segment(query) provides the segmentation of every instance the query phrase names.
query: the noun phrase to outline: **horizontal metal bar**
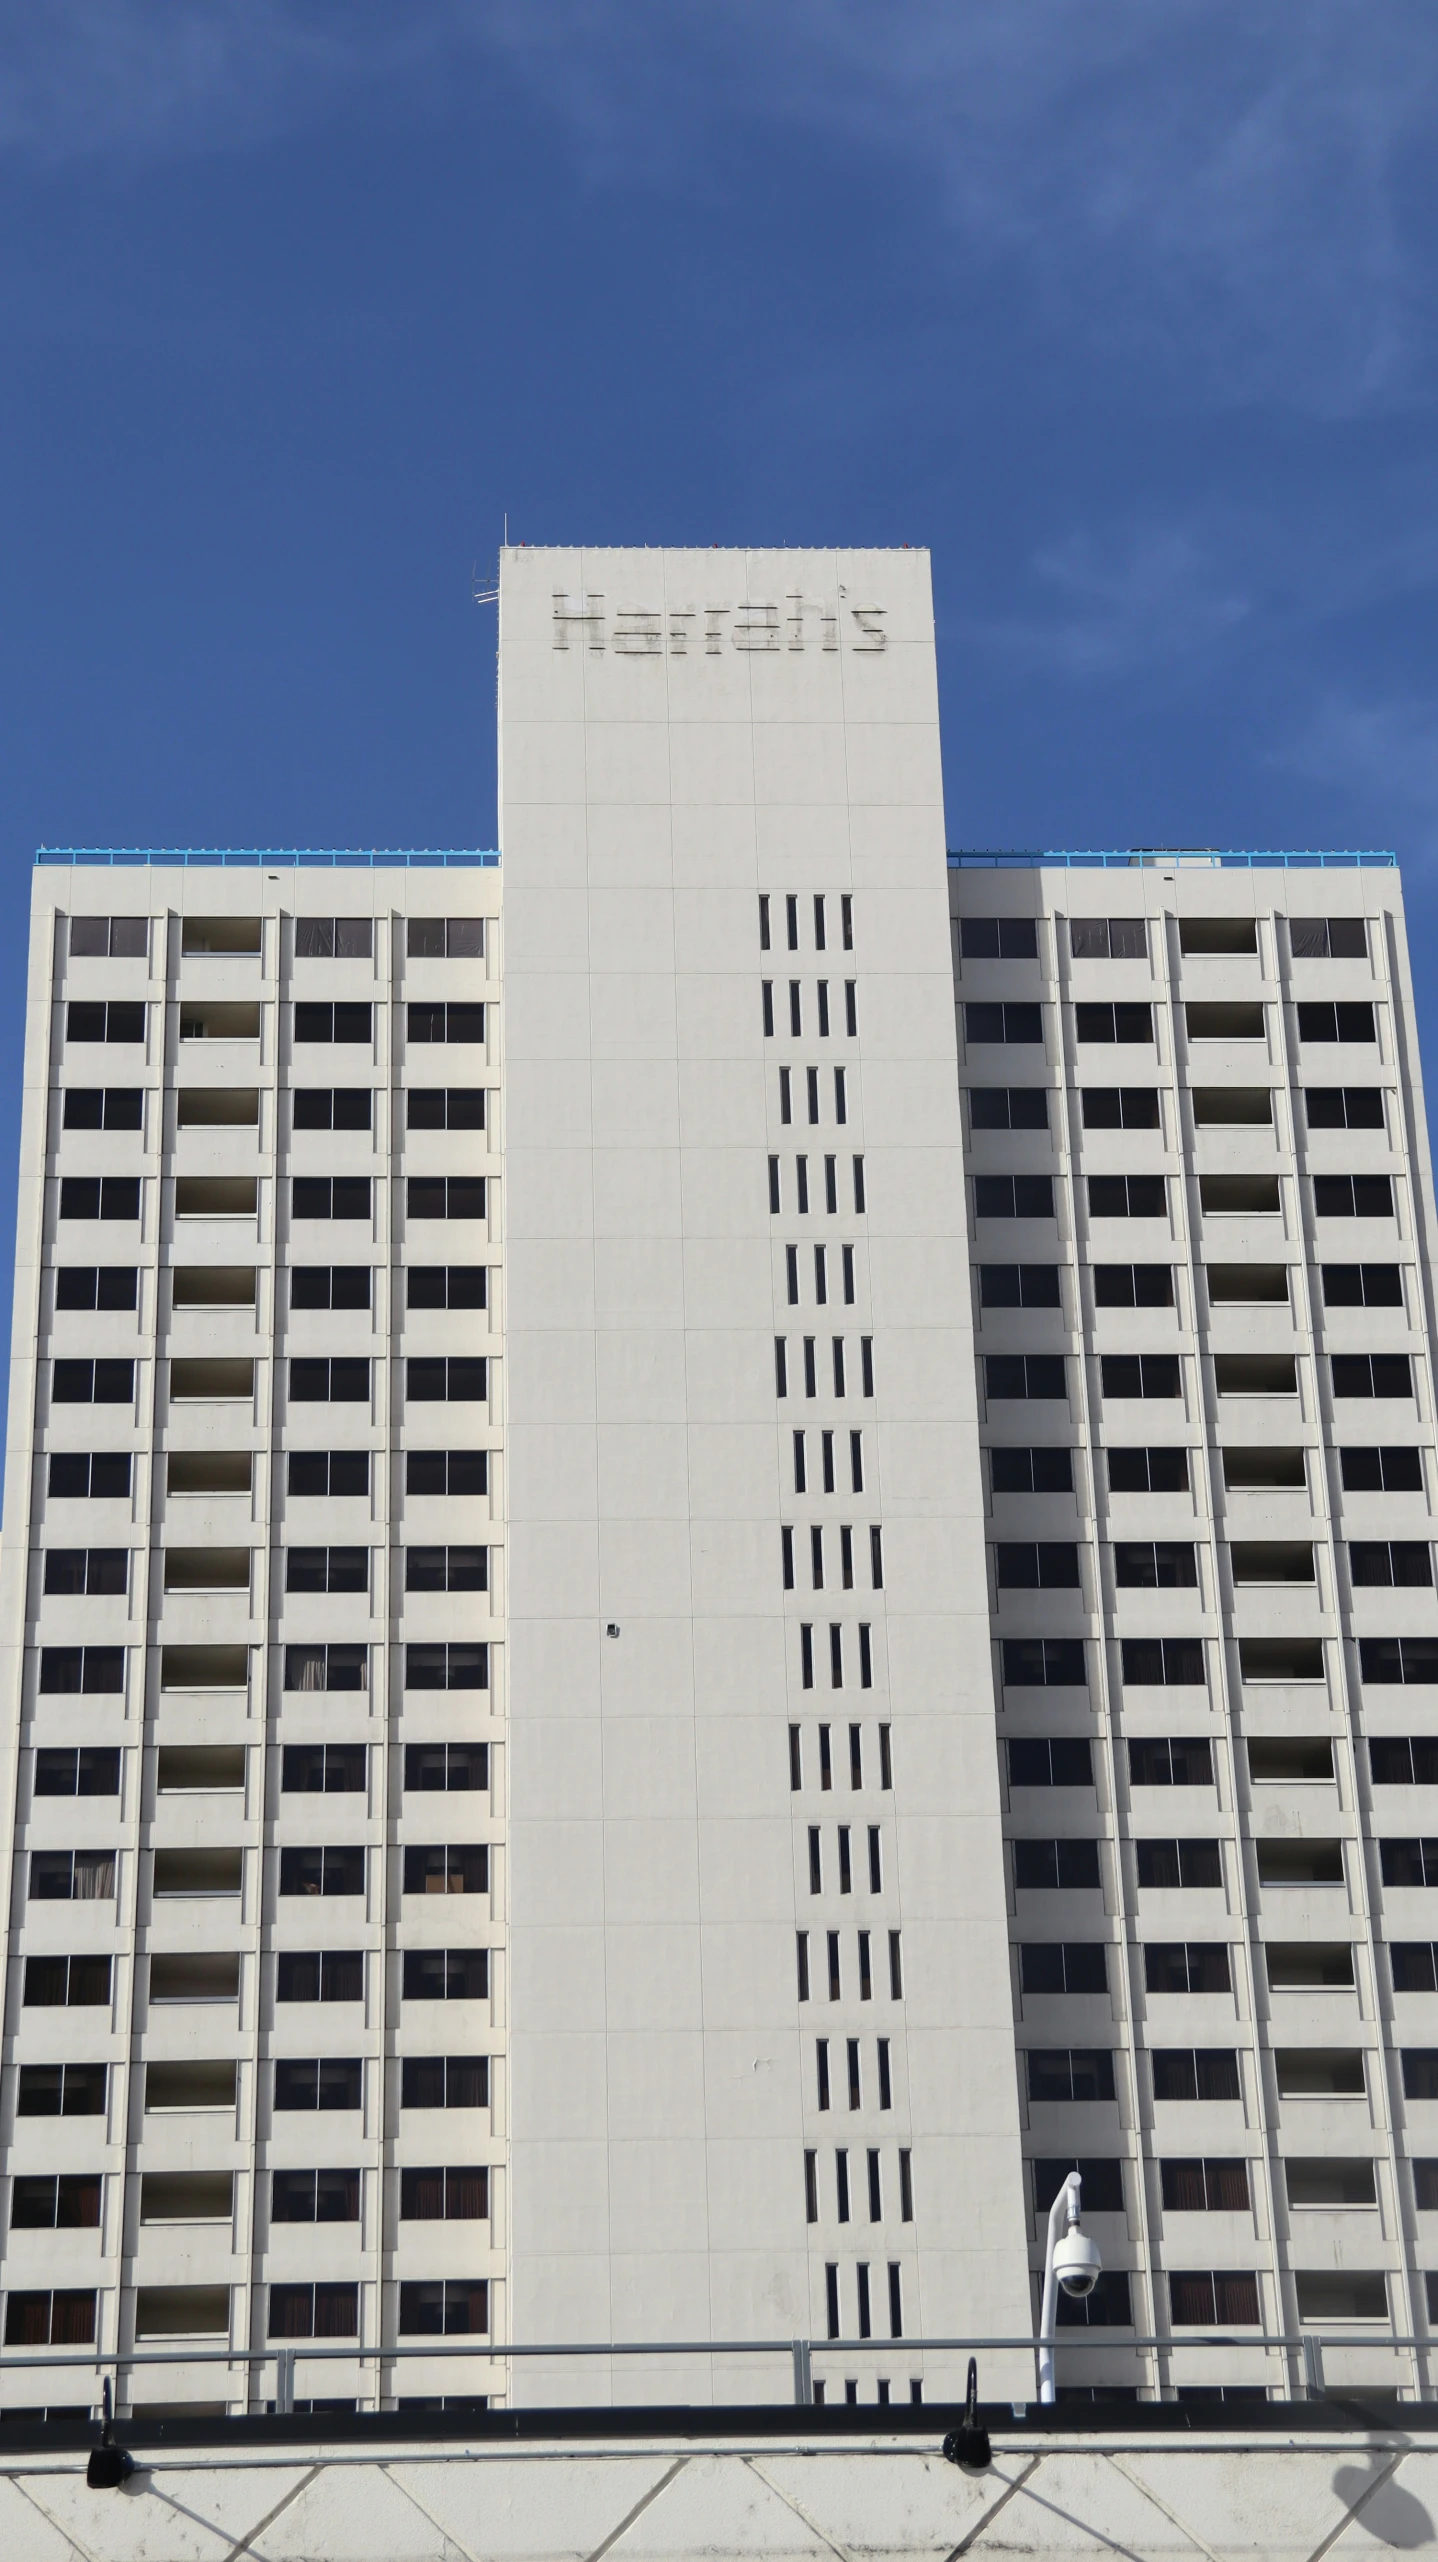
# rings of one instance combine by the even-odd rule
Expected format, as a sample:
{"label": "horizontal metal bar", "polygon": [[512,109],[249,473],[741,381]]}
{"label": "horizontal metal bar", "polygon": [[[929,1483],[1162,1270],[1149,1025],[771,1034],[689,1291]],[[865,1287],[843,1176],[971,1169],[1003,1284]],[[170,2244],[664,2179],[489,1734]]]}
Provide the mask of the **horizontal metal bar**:
{"label": "horizontal metal bar", "polygon": [[130,867],[142,865],[194,868],[257,867],[287,865],[324,868],[498,868],[501,862],[499,852],[459,850],[179,849],[63,849],[42,847],[35,852],[35,866],[72,865]]}
{"label": "horizontal metal bar", "polygon": [[1046,867],[1114,869],[1147,868],[1166,864],[1196,868],[1319,868],[1398,868],[1398,857],[1394,851],[1225,851],[1197,848],[1168,850],[1142,849],[1099,852],[1006,850],[949,850],[948,867],[964,869],[1014,869]]}
{"label": "horizontal metal bar", "polygon": [[[515,2358],[761,2356],[793,2357],[794,2340],[579,2342],[547,2344],[477,2343],[441,2336],[418,2344],[328,2346],[299,2339],[274,2341],[261,2348],[192,2348],[39,2352],[20,2357],[0,2353],[0,2374],[32,2368],[90,2368],[201,2364],[262,2366],[287,2353],[306,2360],[369,2363],[427,2357],[484,2359],[493,2362]],[[1077,2330],[1058,2333],[1057,2348],[1180,2351],[1192,2348],[1267,2350],[1301,2349],[1311,2342],[1323,2349],[1365,2349],[1376,2352],[1438,2348],[1438,2341],[1407,2335],[1370,2335],[1306,2331],[1295,2334],[1211,2333],[1109,2336]],[[813,2355],[861,2353],[870,2356],[1036,2350],[1043,2344],[1036,2334],[986,2337],[816,2338],[809,2343]]]}

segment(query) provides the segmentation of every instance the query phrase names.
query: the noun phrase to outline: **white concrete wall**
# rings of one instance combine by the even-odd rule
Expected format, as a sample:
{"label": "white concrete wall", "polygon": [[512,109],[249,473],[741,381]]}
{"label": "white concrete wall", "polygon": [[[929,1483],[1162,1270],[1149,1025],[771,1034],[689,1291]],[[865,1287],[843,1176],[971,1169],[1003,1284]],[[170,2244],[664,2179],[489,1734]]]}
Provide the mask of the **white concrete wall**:
{"label": "white concrete wall", "polygon": [[[888,2265],[900,2268],[905,2333],[1028,2328],[988,1654],[928,557],[923,554],[509,551],[501,571],[501,837],[505,871],[512,1752],[515,2337],[726,2338],[826,2333],[826,2266],[837,2268],[843,2335],[859,2328],[858,2267],[870,2269],[872,2342],[818,2361],[829,2390],[908,2392],[912,2361],[889,2335]],[[534,2398],[609,2390],[592,2365],[519,2385]],[[715,2395],[769,2391],[762,2372],[715,2360]],[[855,1587],[835,1589],[839,1530],[854,1531]],[[832,2107],[817,2107],[815,2039],[829,2039]],[[837,1892],[838,1824],[852,1829],[853,1892]],[[902,1930],[903,1999],[890,1998],[886,1934]],[[809,1932],[811,1999],[797,1999],[795,1930]],[[809,1493],[794,1492],[793,1429],[808,1431]],[[820,1431],[836,1433],[836,1491],[819,1484]],[[858,1930],[871,1934],[872,1999],[858,1997]],[[861,2106],[847,2105],[846,2043],[860,2043]],[[843,1628],[844,1689],[830,1689],[829,1625]],[[807,1830],[821,1827],[823,1891],[810,1894]],[[851,2220],[838,2222],[837,2148],[849,2155]],[[819,1724],[832,1727],[833,1791],[819,1788]],[[912,2155],[914,2221],[901,2217],[899,2151]],[[827,1932],[840,1933],[841,1996],[828,1999]],[[815,2152],[818,2220],[805,2222],[804,2151]],[[812,1589],[810,1532],[826,1534],[826,1588]],[[814,1241],[828,1245],[828,1303],[815,1305]],[[866,2156],[880,2154],[881,2217],[870,2223]],[[878,2039],[889,2041],[893,2105],[879,2106]],[[868,1826],[882,1836],[882,1887],[868,1891]],[[849,1723],[862,1727],[863,1787],[850,1788]],[[879,1724],[892,1727],[893,1788],[880,1787]],[[802,1728],[803,1786],[790,1789],[789,1724]],[[851,1490],[846,1445],[863,1430],[863,1493]],[[616,2397],[673,2389],[625,2368]],[[801,1626],[814,1628],[815,1688],[802,1687]],[[831,1337],[845,1338],[846,1397],[833,1394]],[[870,1628],[874,1686],[859,1688],[859,1626]],[[883,1528],[883,1590],[869,1577],[870,1526]],[[873,1341],[874,1397],[860,1394],[860,1338]],[[774,1338],[787,1338],[788,1397],[776,1397]],[[781,1582],[782,1527],[795,1537],[795,1590]],[[816,1397],[804,1396],[803,1337],[816,1341]],[[836,1158],[838,1208],[824,1210],[823,1157]],[[811,1208],[798,1209],[796,1153],[808,1156]],[[855,1301],[842,1303],[842,1249],[854,1252]],[[833,1068],[845,1068],[847,1120],[837,1125]],[[854,1209],[853,1154],[864,1156],[866,1206]],[[788,1302],[787,1246],[798,1250],[799,1304]],[[768,1157],[778,1159],[781,1209],[770,1212]],[[819,1124],[808,1122],[808,1070],[818,1071]],[[773,985],[774,1033],[763,1033],[762,983]],[[787,898],[797,900],[798,950],[787,949]]]}

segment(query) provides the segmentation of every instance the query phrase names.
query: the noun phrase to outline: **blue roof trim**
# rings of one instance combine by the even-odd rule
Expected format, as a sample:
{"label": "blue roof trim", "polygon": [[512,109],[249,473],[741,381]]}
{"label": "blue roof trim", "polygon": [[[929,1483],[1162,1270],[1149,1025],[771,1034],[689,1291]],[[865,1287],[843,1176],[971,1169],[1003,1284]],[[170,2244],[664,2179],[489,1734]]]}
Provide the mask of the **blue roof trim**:
{"label": "blue roof trim", "polygon": [[472,851],[260,849],[61,849],[44,847],[36,851],[35,865],[155,866],[197,868],[255,867],[282,865],[321,868],[497,868],[501,860],[497,851]]}
{"label": "blue roof trim", "polygon": [[1014,869],[1046,867],[1089,868],[1140,868],[1167,865],[1190,868],[1397,868],[1398,858],[1394,851],[1224,851],[1200,849],[1088,851],[948,851],[947,860],[949,868]]}

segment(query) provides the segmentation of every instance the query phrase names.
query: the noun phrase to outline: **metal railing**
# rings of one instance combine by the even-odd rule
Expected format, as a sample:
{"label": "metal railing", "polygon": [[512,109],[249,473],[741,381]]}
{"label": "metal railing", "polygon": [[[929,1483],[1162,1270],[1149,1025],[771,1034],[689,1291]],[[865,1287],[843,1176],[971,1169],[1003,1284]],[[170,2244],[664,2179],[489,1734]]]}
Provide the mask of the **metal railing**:
{"label": "metal railing", "polygon": [[321,868],[497,868],[501,859],[498,851],[387,849],[63,849],[43,847],[35,851],[35,866],[70,865],[123,867],[244,868],[292,865]]}
{"label": "metal railing", "polygon": [[1175,865],[1195,868],[1300,869],[1398,868],[1398,856],[1392,851],[1276,851],[1179,848],[1099,851],[950,849],[946,857],[949,867],[969,869],[1019,869],[1049,866],[1070,868],[1123,869]]}
{"label": "metal railing", "polygon": [[[87,2372],[119,2378],[137,2369],[212,2366],[244,2370],[247,2394],[253,2371],[274,2368],[274,2411],[293,2412],[297,2365],[333,2363],[374,2368],[377,2394],[380,2369],[409,2360],[471,2360],[501,2366],[520,2359],[592,2359],[780,2358],[790,2361],[795,2406],[813,2405],[815,2357],[882,2359],[1024,2351],[1037,2358],[1042,2343],[1037,2334],[976,2337],[856,2338],[528,2343],[470,2341],[444,2336],[403,2344],[270,2343],[257,2349],[174,2345],[156,2350],[48,2349],[0,2354],[0,2380],[18,2372]],[[1119,2339],[1065,2330],[1056,2342],[1059,2356],[1090,2351],[1186,2353],[1189,2349],[1295,2353],[1301,2362],[1305,2393],[1315,2399],[1328,2391],[1324,2363],[1327,2351],[1349,2350],[1381,2355],[1430,2351],[1432,2340],[1387,2332],[1195,2332],[1181,2337],[1132,2334]]]}

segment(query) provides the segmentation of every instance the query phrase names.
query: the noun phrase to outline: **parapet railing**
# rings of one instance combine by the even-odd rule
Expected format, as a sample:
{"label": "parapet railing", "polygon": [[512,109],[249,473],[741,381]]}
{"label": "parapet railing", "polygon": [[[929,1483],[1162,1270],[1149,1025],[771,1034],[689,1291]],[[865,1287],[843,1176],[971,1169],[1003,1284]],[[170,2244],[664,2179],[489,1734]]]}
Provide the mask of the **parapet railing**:
{"label": "parapet railing", "polygon": [[[779,2358],[790,2360],[795,2406],[813,2405],[815,2356],[864,2358],[1025,2351],[1036,2357],[1043,2344],[1037,2335],[947,2337],[673,2341],[485,2342],[438,2335],[420,2342],[392,2345],[277,2343],[254,2349],[176,2345],[162,2349],[56,2351],[0,2354],[0,2379],[22,2371],[82,2371],[119,2376],[140,2368],[216,2366],[246,2371],[274,2369],[274,2411],[293,2412],[298,2363],[383,2367],[410,2359],[476,2360],[500,2366],[517,2359]],[[1322,2397],[1327,2389],[1324,2360],[1330,2349],[1414,2355],[1433,2349],[1432,2340],[1384,2331],[1196,2332],[1173,2336],[1127,2334],[1120,2339],[1065,2329],[1055,2342],[1058,2355],[1089,2351],[1185,2351],[1192,2349],[1297,2353],[1307,2397]],[[1016,2414],[1029,2407],[1015,2400]]]}
{"label": "parapet railing", "polygon": [[291,866],[326,868],[497,868],[501,859],[496,851],[395,849],[64,849],[41,847],[34,856],[35,866],[70,865],[123,867],[248,868]]}
{"label": "parapet railing", "polygon": [[1017,869],[1050,866],[1073,868],[1121,869],[1172,866],[1192,868],[1303,869],[1398,868],[1397,853],[1389,850],[1278,851],[1174,848],[1097,851],[949,849],[947,856],[948,867],[968,869]]}

